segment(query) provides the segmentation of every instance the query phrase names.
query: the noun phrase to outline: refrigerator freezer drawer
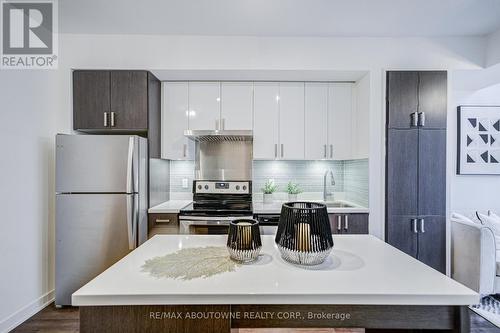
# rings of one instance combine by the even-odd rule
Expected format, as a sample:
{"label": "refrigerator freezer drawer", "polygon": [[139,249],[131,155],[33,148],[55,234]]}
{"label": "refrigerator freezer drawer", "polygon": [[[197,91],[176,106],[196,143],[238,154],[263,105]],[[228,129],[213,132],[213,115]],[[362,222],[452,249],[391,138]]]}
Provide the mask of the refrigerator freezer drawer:
{"label": "refrigerator freezer drawer", "polygon": [[[134,241],[132,248],[135,247],[139,214],[134,208],[138,195],[116,194],[57,194],[56,199],[56,295],[55,304],[60,305],[71,305],[71,294],[130,252],[130,230],[135,229],[132,237]],[[131,221],[131,217],[136,219]]]}

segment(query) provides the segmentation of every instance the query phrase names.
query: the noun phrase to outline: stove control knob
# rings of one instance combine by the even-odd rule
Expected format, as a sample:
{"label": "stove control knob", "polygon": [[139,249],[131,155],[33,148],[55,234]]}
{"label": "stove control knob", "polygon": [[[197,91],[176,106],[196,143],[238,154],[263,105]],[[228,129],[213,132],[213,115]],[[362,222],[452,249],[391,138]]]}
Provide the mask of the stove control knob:
{"label": "stove control knob", "polygon": [[208,190],[209,186],[207,185],[204,186],[205,190]]}
{"label": "stove control knob", "polygon": [[236,185],[236,190],[240,190],[240,186],[238,185]]}
{"label": "stove control knob", "polygon": [[244,184],[242,189],[245,191],[247,188],[246,184],[245,186]]}
{"label": "stove control knob", "polygon": [[202,186],[200,185],[198,185],[198,189],[201,190],[202,188]]}

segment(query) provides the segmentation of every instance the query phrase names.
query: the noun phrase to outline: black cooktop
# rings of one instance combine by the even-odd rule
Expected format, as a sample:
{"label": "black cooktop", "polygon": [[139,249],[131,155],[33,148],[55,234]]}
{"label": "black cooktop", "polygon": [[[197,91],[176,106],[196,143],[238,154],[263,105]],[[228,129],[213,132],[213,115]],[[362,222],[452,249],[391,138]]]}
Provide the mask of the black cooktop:
{"label": "black cooktop", "polygon": [[250,216],[253,214],[252,209],[252,203],[247,201],[219,200],[221,201],[196,201],[192,203],[179,211],[181,215],[202,216]]}

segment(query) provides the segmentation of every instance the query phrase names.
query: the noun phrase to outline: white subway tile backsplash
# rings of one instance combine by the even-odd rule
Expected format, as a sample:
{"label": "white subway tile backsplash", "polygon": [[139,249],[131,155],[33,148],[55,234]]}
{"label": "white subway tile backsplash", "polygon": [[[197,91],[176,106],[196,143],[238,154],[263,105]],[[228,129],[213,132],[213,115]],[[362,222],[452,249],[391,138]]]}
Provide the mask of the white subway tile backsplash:
{"label": "white subway tile backsplash", "polygon": [[[344,192],[345,199],[366,207],[368,206],[368,159],[363,159],[359,160],[333,161],[263,161],[259,160],[253,162],[253,193],[260,193],[265,182],[269,179],[273,179],[278,186],[278,192],[285,192],[287,183],[291,181],[299,184],[303,192],[308,193],[322,193],[323,189],[323,176],[326,170],[331,169],[333,170],[336,183],[331,189],[335,192]],[[194,176],[194,161],[171,161],[170,166],[170,184],[171,192],[182,193],[191,193]],[[182,185],[183,179],[188,179],[188,187],[184,188]]]}

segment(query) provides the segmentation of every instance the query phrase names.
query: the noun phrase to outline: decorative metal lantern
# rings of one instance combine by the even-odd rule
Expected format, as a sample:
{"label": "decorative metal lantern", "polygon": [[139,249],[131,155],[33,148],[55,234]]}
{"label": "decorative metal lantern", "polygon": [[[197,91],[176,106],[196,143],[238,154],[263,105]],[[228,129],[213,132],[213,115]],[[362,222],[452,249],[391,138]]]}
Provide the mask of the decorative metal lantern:
{"label": "decorative metal lantern", "polygon": [[250,262],[257,259],[262,247],[259,225],[258,221],[251,219],[239,219],[230,222],[228,235],[227,246],[230,256],[234,260],[242,262]]}
{"label": "decorative metal lantern", "polygon": [[322,263],[329,255],[333,247],[333,240],[326,205],[320,203],[310,202],[289,202],[282,205],[280,219],[275,240],[283,259],[292,263],[302,265],[316,265]]}

